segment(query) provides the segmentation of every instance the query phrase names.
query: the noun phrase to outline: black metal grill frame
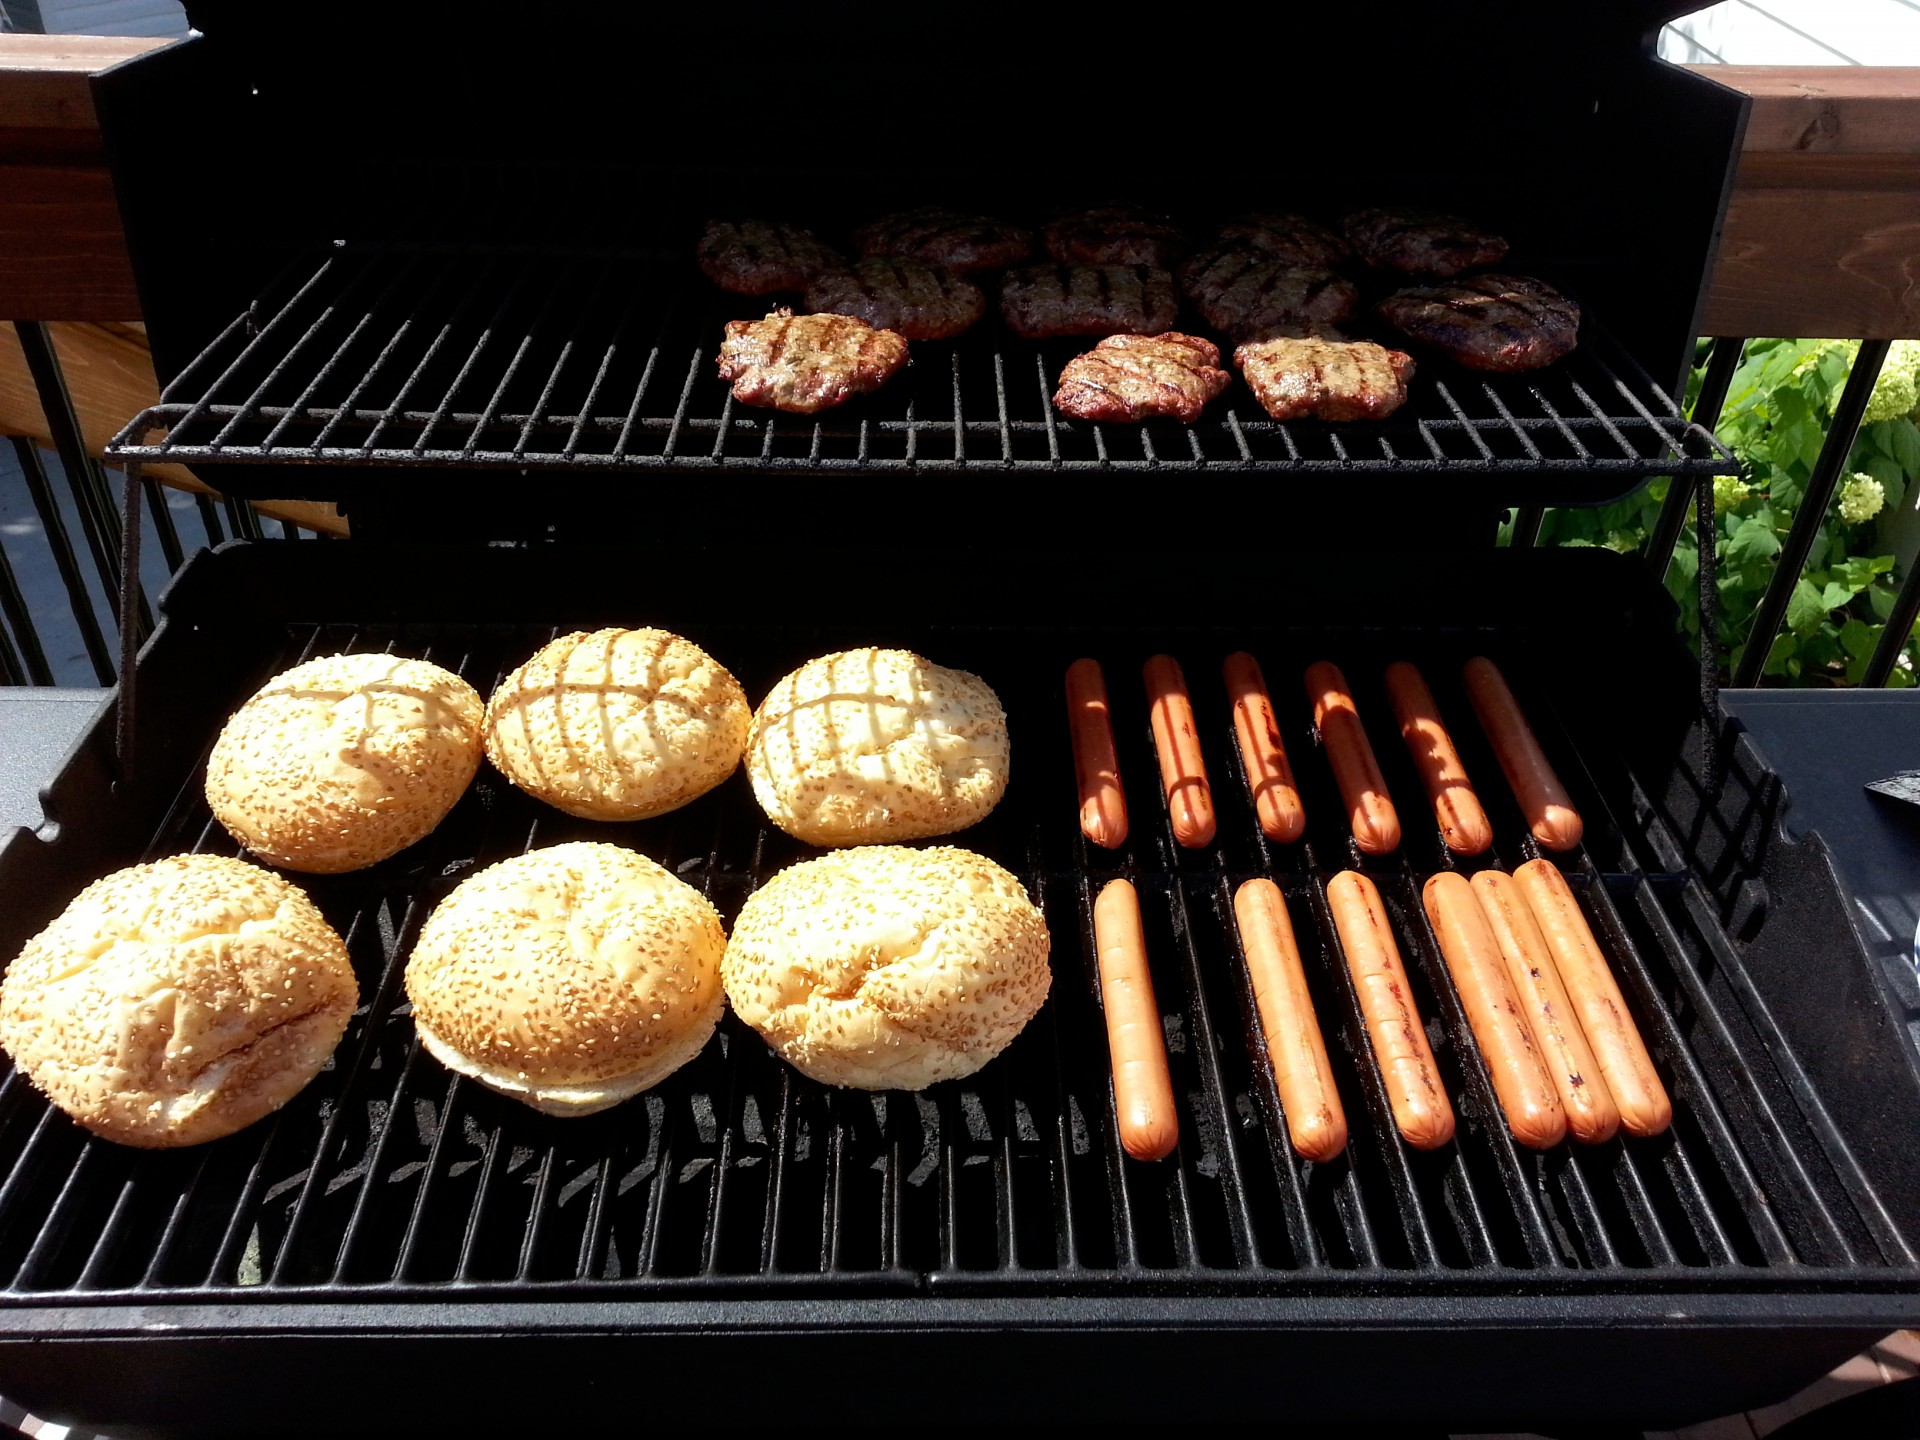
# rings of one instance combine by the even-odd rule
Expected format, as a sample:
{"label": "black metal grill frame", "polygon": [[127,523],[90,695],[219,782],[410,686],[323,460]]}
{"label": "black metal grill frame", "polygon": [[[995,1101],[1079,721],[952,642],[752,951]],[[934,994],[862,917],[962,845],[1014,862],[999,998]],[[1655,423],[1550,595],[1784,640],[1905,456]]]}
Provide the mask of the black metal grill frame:
{"label": "black metal grill frame", "polygon": [[[1489,482],[1488,493],[1533,503],[1609,499],[1656,475],[1736,474],[1738,464],[1589,316],[1575,354],[1547,370],[1508,376],[1477,374],[1425,355],[1404,411],[1381,424],[1274,423],[1239,385],[1196,424],[1098,425],[1062,417],[1050,403],[1062,365],[1091,342],[1017,342],[990,319],[956,342],[915,344],[913,365],[881,392],[815,418],[738,407],[712,370],[724,320],[761,316],[773,302],[721,295],[679,254],[649,244],[574,248],[552,242],[495,246],[384,239],[348,242],[290,271],[220,334],[111,444],[115,460],[282,467],[349,466],[588,473],[736,472],[743,476],[953,474],[1192,474],[1401,480],[1409,491],[1437,480]],[[312,479],[242,474],[224,482],[241,494],[311,488]]]}

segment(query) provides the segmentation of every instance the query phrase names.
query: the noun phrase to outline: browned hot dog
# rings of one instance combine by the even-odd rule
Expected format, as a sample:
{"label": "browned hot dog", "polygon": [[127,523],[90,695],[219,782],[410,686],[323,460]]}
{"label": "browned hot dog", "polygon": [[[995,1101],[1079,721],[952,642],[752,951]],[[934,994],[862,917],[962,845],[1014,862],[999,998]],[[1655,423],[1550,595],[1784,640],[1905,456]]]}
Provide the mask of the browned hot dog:
{"label": "browned hot dog", "polygon": [[1514,875],[1540,928],[1628,1133],[1642,1137],[1660,1134],[1671,1124],[1672,1104],[1605,957],[1564,877],[1553,863],[1544,859],[1527,862]]}
{"label": "browned hot dog", "polygon": [[1103,673],[1097,661],[1087,657],[1074,661],[1066,673],[1066,695],[1080,805],[1080,826],[1088,841],[1110,850],[1124,843],[1129,829]]}
{"label": "browned hot dog", "polygon": [[1469,699],[1536,840],[1547,849],[1562,851],[1577,847],[1584,833],[1581,818],[1545,755],[1502,674],[1490,659],[1475,657],[1462,668]]}
{"label": "browned hot dog", "polygon": [[1434,874],[1423,889],[1423,901],[1494,1089],[1515,1139],[1533,1149],[1549,1149],[1565,1137],[1566,1118],[1559,1094],[1545,1066],[1499,948],[1469,882],[1456,872]]}
{"label": "browned hot dog", "polygon": [[1568,1130],[1578,1142],[1596,1144],[1612,1138],[1621,1124],[1620,1112],[1585,1035],[1549,949],[1518,882],[1503,872],[1488,870],[1473,876],[1472,888],[1528,1014],[1535,1039],[1562,1100]]}
{"label": "browned hot dog", "polygon": [[1327,884],[1327,899],[1358,997],[1369,1043],[1383,1078],[1396,1125],[1405,1140],[1416,1149],[1433,1150],[1445,1144],[1454,1134],[1454,1114],[1439,1077],[1382,902],[1373,883],[1358,872],[1343,871]]}
{"label": "browned hot dog", "polygon": [[1346,1145],[1347,1124],[1309,992],[1293,928],[1280,889],[1269,879],[1253,879],[1240,886],[1234,899],[1235,914],[1252,982],[1252,988],[1292,1145],[1304,1158],[1323,1163],[1334,1159]]}
{"label": "browned hot dog", "polygon": [[1236,651],[1223,662],[1223,676],[1233,709],[1236,732],[1256,812],[1263,834],[1283,844],[1298,839],[1305,827],[1304,812],[1259,665],[1252,655]]}
{"label": "browned hot dog", "polygon": [[1397,847],[1401,839],[1400,823],[1356,709],[1346,679],[1338,667],[1327,661],[1310,664],[1304,676],[1314,717],[1350,819],[1352,833],[1359,848],[1367,854],[1386,854]]}
{"label": "browned hot dog", "polygon": [[1137,894],[1128,880],[1114,879],[1099,893],[1094,906],[1094,933],[1111,1057],[1117,1116],[1123,1148],[1136,1160],[1160,1160],[1172,1152],[1178,1142],[1178,1119],[1159,1012],[1154,997]]}
{"label": "browned hot dog", "polygon": [[1394,662],[1385,671],[1387,689],[1405,743],[1425,785],[1447,848],[1463,855],[1479,855],[1492,844],[1492,829],[1444,724],[1434,697],[1417,668],[1406,662]]}
{"label": "browned hot dog", "polygon": [[1150,705],[1151,726],[1168,803],[1174,837],[1183,847],[1196,848],[1208,844],[1215,836],[1216,819],[1189,696],[1180,666],[1171,656],[1155,655],[1146,662],[1143,674]]}

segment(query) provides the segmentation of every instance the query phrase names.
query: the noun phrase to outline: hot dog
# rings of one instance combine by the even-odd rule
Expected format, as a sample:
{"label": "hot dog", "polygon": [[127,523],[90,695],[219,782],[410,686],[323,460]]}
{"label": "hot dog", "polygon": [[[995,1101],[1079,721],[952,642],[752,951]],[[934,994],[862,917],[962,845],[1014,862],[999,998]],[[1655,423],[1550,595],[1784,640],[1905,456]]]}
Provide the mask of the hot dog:
{"label": "hot dog", "polygon": [[1394,662],[1384,672],[1388,692],[1405,743],[1425,785],[1447,848],[1463,855],[1478,855],[1492,844],[1492,829],[1444,724],[1434,697],[1418,670],[1407,662]]}
{"label": "hot dog", "polygon": [[1191,705],[1181,668],[1171,656],[1155,655],[1146,662],[1143,673],[1150,706],[1150,720],[1175,839],[1188,849],[1204,846],[1214,838],[1217,824]]}
{"label": "hot dog", "polygon": [[1116,878],[1101,891],[1094,906],[1094,932],[1111,1058],[1117,1116],[1123,1148],[1136,1160],[1160,1160],[1172,1152],[1178,1142],[1178,1119],[1159,1012],[1154,998],[1137,895],[1129,881]]}
{"label": "hot dog", "polygon": [[1398,846],[1401,834],[1399,821],[1342,672],[1330,662],[1315,662],[1304,675],[1314,717],[1350,819],[1352,833],[1359,848],[1367,854],[1387,854]]}
{"label": "hot dog", "polygon": [[1274,841],[1288,843],[1298,839],[1305,827],[1304,811],[1284,748],[1260,667],[1252,655],[1236,651],[1223,662],[1223,676],[1233,709],[1236,732],[1261,832]]}
{"label": "hot dog", "polygon": [[1514,875],[1540,928],[1628,1134],[1645,1137],[1662,1133],[1671,1124],[1672,1104],[1604,956],[1560,870],[1548,860],[1534,860],[1520,866]]}
{"label": "hot dog", "polygon": [[1547,1149],[1559,1143],[1566,1133],[1566,1117],[1558,1092],[1544,1062],[1499,948],[1474,893],[1474,887],[1460,874],[1445,872],[1434,875],[1425,885],[1422,899],[1513,1137],[1528,1148]]}
{"label": "hot dog", "polygon": [[1280,890],[1271,880],[1255,879],[1244,883],[1235,894],[1234,909],[1277,1089],[1294,1149],[1307,1159],[1323,1163],[1334,1159],[1346,1145],[1347,1125],[1312,1002],[1291,921]]}
{"label": "hot dog", "polygon": [[1397,1128],[1412,1147],[1429,1151],[1444,1145],[1454,1134],[1454,1113],[1440,1080],[1379,893],[1369,878],[1347,870],[1328,883],[1326,893],[1333,920],[1359,1000],[1368,1040],[1385,1085]]}
{"label": "hot dog", "polygon": [[1508,973],[1527,1010],[1533,1033],[1563,1103],[1568,1131],[1581,1143],[1598,1144],[1612,1138],[1622,1122],[1619,1109],[1597,1062],[1539,926],[1518,883],[1510,875],[1490,870],[1474,875],[1471,887],[1506,963]]}
{"label": "hot dog", "polygon": [[1577,847],[1584,831],[1581,818],[1547,759],[1502,674],[1490,659],[1475,657],[1462,668],[1469,699],[1536,840],[1547,849],[1562,851]]}
{"label": "hot dog", "polygon": [[1097,661],[1087,658],[1075,660],[1066,673],[1066,695],[1080,805],[1080,826],[1085,837],[1094,844],[1109,849],[1123,845],[1129,829],[1103,673]]}

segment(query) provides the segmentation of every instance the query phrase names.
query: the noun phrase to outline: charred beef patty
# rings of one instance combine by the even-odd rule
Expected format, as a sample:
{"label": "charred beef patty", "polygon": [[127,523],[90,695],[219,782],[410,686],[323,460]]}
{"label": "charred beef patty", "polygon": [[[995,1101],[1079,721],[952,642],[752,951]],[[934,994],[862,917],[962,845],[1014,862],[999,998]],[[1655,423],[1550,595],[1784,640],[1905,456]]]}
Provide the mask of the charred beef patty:
{"label": "charred beef patty", "polygon": [[1467,220],[1437,212],[1373,208],[1349,214],[1343,223],[1346,238],[1355,253],[1373,269],[1447,279],[1468,270],[1500,263],[1508,251],[1507,242]]}
{"label": "charred beef patty", "polygon": [[717,220],[709,222],[696,250],[700,269],[719,286],[734,293],[757,296],[782,291],[801,291],[816,272],[846,264],[843,257],[808,230],[784,223],[750,219],[736,222]]}
{"label": "charred beef patty", "polygon": [[1056,217],[1044,227],[1044,245],[1048,255],[1064,264],[1139,265],[1168,268],[1187,251],[1183,228],[1169,217],[1135,205],[1116,205],[1090,209]]}
{"label": "charred beef patty", "polygon": [[731,382],[734,398],[746,404],[802,414],[814,413],[879,388],[907,362],[908,343],[899,335],[846,316],[831,314],[794,315],[783,307],[759,321],[728,321],[719,357],[719,378]]}
{"label": "charred beef patty", "polygon": [[1241,343],[1284,333],[1319,333],[1344,323],[1359,305],[1359,291],[1352,282],[1324,268],[1300,265],[1250,248],[1214,248],[1190,259],[1180,270],[1181,288],[1208,324]]}
{"label": "charred beef patty", "polygon": [[1000,269],[1025,261],[1032,251],[1031,231],[994,219],[936,207],[925,207],[881,217],[853,232],[855,242],[862,256],[907,256],[961,274]]}
{"label": "charred beef patty", "polygon": [[871,256],[856,263],[850,270],[828,271],[816,276],[805,289],[807,310],[850,316],[876,328],[893,331],[908,340],[930,340],[956,336],[977,322],[985,311],[985,296],[978,286],[942,267],[902,256]]}
{"label": "charred beef patty", "polygon": [[1186,423],[1197,419],[1206,404],[1226,389],[1231,377],[1219,367],[1220,351],[1208,340],[1175,332],[1151,336],[1117,334],[1100,341],[1092,350],[1073,359],[1065,366],[1053,403],[1067,415],[1091,421],[1133,422],[1156,417],[1170,417]]}
{"label": "charred beef patty", "polygon": [[1215,237],[1214,246],[1220,249],[1251,249],[1304,266],[1334,270],[1352,258],[1347,244],[1336,232],[1303,217],[1288,214],[1250,213],[1224,226]]}
{"label": "charred beef patty", "polygon": [[1239,346],[1233,359],[1256,398],[1272,418],[1283,421],[1306,417],[1335,421],[1385,418],[1403,405],[1415,366],[1408,354],[1372,343],[1320,338],[1278,338]]}
{"label": "charred beef patty", "polygon": [[1003,279],[999,304],[1008,327],[1021,337],[1031,339],[1064,336],[1161,333],[1170,330],[1178,313],[1178,299],[1171,274],[1162,269],[1130,265],[1041,265],[1010,271]]}
{"label": "charred beef patty", "polygon": [[1544,282],[1528,277],[1488,274],[1433,286],[1403,290],[1379,304],[1378,313],[1401,332],[1446,354],[1468,369],[1503,373],[1543,368],[1569,353],[1576,347],[1580,315],[1579,306]]}

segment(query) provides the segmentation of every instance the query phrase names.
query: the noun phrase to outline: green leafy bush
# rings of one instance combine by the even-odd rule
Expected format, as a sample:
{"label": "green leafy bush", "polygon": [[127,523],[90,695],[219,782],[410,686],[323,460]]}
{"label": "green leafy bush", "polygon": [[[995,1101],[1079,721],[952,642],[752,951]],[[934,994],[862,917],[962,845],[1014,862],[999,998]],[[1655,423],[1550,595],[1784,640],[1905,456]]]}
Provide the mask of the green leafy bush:
{"label": "green leafy bush", "polygon": [[[1895,557],[1882,532],[1920,476],[1920,429],[1913,416],[1920,397],[1920,341],[1894,343],[1829,512],[1824,518],[1764,668],[1765,676],[1786,684],[1857,684],[1878,641],[1899,586]],[[1733,380],[1717,431],[1741,461],[1741,476],[1716,479],[1714,499],[1721,652],[1730,671],[1740,663],[1760,603],[1820,451],[1859,342],[1763,338],[1751,342]],[[1626,553],[1642,552],[1671,482],[1659,480],[1613,506],[1548,512],[1540,537],[1543,544],[1604,546]],[[1690,522],[1682,534],[1667,576],[1691,644],[1697,648],[1697,538]],[[1916,683],[1911,639],[1889,683],[1906,687]],[[1696,394],[1704,370],[1697,368],[1690,389]]]}

